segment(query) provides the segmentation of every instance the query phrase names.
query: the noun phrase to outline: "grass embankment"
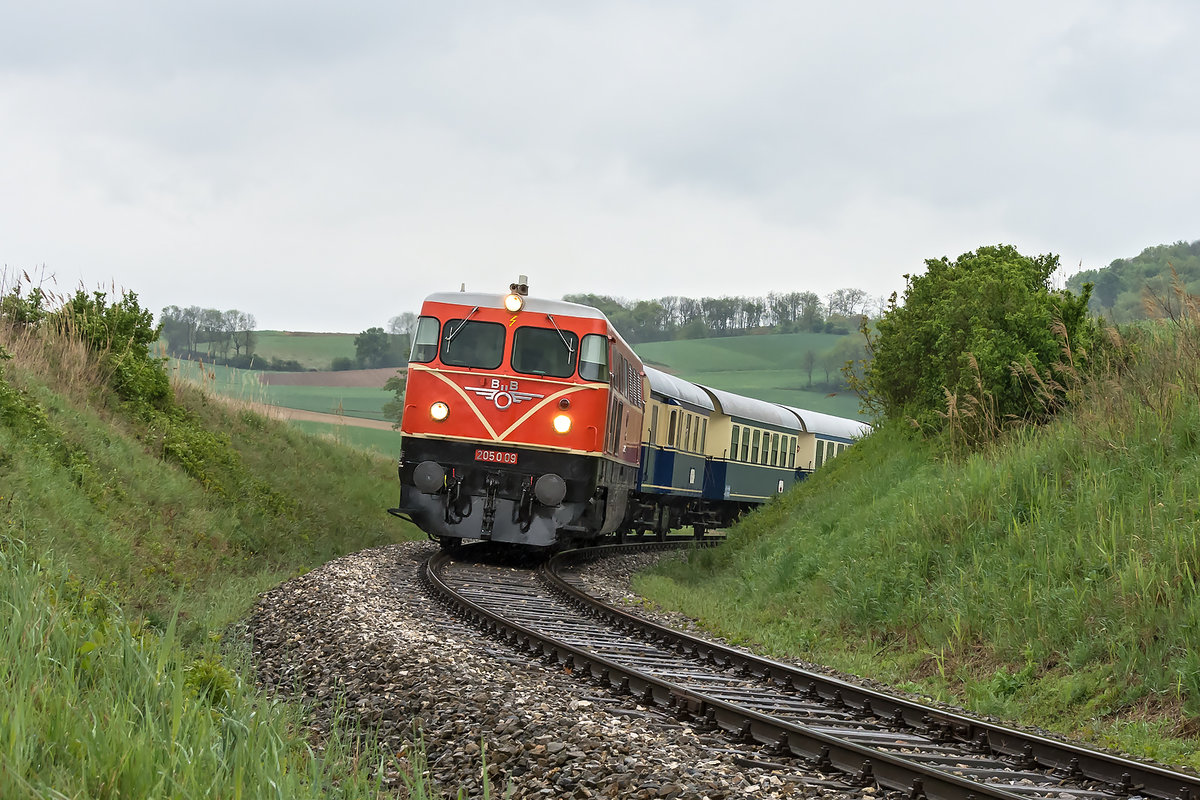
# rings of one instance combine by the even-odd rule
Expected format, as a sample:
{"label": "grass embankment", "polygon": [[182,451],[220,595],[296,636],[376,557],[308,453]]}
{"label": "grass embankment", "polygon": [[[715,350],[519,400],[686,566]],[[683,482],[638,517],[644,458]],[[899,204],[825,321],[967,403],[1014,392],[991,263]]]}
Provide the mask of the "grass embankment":
{"label": "grass embankment", "polygon": [[661,605],[682,610],[735,641],[763,643],[769,651],[884,680],[1014,721],[1038,725],[1128,751],[1200,769],[1200,595],[1200,356],[1188,335],[1145,342],[1132,372],[1085,386],[1071,411],[1044,428],[1013,432],[988,451],[957,460],[899,430],[879,430],[789,494],[738,525],[725,545],[638,579],[636,589]]}
{"label": "grass embankment", "polygon": [[211,400],[196,388],[176,384],[169,402],[152,404],[120,400],[110,390],[112,362],[47,323],[22,333],[0,328],[0,345],[15,357],[0,363],[0,684],[4,714],[0,732],[0,797],[90,796],[271,797],[373,796],[371,769],[381,754],[336,733],[317,757],[299,734],[299,711],[256,695],[237,643],[225,640],[228,625],[247,614],[258,592],[342,554],[417,534],[382,511],[396,491],[393,462],[305,435],[279,422]]}

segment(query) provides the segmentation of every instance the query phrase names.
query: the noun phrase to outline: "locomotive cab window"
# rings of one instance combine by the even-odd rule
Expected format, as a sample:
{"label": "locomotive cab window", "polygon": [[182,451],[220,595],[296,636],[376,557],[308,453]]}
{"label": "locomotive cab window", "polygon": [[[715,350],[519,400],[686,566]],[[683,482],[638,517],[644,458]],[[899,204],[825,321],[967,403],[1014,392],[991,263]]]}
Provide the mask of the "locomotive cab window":
{"label": "locomotive cab window", "polygon": [[437,353],[439,331],[440,327],[439,322],[435,317],[421,316],[413,340],[409,361],[417,363],[427,363],[433,360]]}
{"label": "locomotive cab window", "polygon": [[608,342],[605,336],[598,334],[588,334],[583,337],[579,360],[579,374],[581,379],[589,381],[607,381],[609,377]]}
{"label": "locomotive cab window", "polygon": [[441,343],[441,360],[445,365],[471,368],[492,369],[499,367],[502,361],[505,342],[505,328],[501,323],[484,322],[465,319],[454,319],[448,321],[443,328]]}
{"label": "locomotive cab window", "polygon": [[534,375],[556,377],[569,377],[574,374],[576,357],[578,350],[578,337],[570,331],[560,331],[552,328],[520,327],[514,334],[511,365],[516,372]]}

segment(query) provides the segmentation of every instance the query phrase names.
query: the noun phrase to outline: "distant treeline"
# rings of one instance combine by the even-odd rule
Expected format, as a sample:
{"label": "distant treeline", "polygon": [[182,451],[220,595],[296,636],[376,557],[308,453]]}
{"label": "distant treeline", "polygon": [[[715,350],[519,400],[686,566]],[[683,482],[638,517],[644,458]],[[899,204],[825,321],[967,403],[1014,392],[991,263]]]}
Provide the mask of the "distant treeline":
{"label": "distant treeline", "polygon": [[254,331],[257,325],[253,315],[237,310],[222,311],[215,309],[204,309],[194,306],[183,308],[173,305],[163,308],[160,318],[160,336],[166,340],[168,353],[174,356],[194,359],[201,355],[229,359],[232,350],[233,357],[250,356],[254,348]]}
{"label": "distant treeline", "polygon": [[257,324],[254,316],[236,309],[223,311],[192,306],[184,308],[173,305],[163,309],[160,318],[160,338],[165,340],[168,354],[177,358],[201,361],[210,364],[237,368],[273,371],[303,371],[304,367],[297,360],[276,358],[264,359],[254,353],[256,342],[254,332]]}
{"label": "distant treeline", "polygon": [[633,343],[681,339],[699,339],[770,331],[779,333],[818,332],[845,334],[855,330],[862,316],[877,316],[885,300],[858,289],[839,289],[822,298],[812,292],[773,292],[763,296],[731,296],[694,298],[675,296],[633,301],[596,294],[572,294],[564,296],[564,300],[596,307],[604,313],[627,340]]}
{"label": "distant treeline", "polygon": [[1173,244],[1148,247],[1134,258],[1114,260],[1108,267],[1079,272],[1067,279],[1066,288],[1078,294],[1086,282],[1094,286],[1089,306],[1092,311],[1105,316],[1118,323],[1157,317],[1178,312],[1180,299],[1175,293],[1173,269],[1181,288],[1190,295],[1200,295],[1200,241],[1190,242],[1179,241]]}

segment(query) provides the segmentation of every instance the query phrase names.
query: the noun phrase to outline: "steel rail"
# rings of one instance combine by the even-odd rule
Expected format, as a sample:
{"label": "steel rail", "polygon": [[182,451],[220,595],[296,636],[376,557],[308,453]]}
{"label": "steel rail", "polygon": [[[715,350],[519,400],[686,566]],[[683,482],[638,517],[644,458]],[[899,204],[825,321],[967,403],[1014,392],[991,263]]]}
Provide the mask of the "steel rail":
{"label": "steel rail", "polygon": [[590,614],[603,616],[618,627],[638,630],[696,658],[741,669],[771,683],[816,696],[828,702],[934,735],[940,740],[975,745],[979,750],[1018,759],[1025,768],[1052,770],[1078,778],[1091,779],[1114,787],[1123,795],[1141,795],[1167,800],[1200,800],[1200,777],[1102,752],[933,707],[715,643],[656,623],[598,600],[564,579],[558,571],[565,566],[622,552],[617,545],[605,546],[567,551],[554,556],[542,569],[543,578],[566,600]]}
{"label": "steel rail", "polygon": [[[798,757],[823,770],[835,769],[849,776],[852,782],[906,792],[911,797],[932,800],[985,800],[1021,800],[1027,796],[978,782],[895,755],[716,699],[529,628],[464,597],[440,574],[454,558],[453,554],[438,553],[423,564],[419,575],[431,591],[484,631],[530,653],[541,655],[546,662],[564,664],[577,674],[586,674],[601,686],[618,693],[636,696],[642,704],[659,706],[703,726],[719,727],[748,741],[774,745],[779,753]],[[667,542],[609,546],[627,553],[677,548],[680,544]]]}

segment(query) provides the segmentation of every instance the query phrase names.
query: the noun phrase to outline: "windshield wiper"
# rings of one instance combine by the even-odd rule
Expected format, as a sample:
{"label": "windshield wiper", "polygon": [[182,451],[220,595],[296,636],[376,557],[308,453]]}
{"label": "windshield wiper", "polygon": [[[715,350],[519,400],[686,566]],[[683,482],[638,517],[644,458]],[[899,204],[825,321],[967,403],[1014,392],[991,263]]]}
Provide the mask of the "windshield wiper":
{"label": "windshield wiper", "polygon": [[467,316],[461,321],[459,326],[452,331],[446,338],[444,347],[448,348],[453,340],[462,330],[469,319],[480,309],[476,305]]}
{"label": "windshield wiper", "polygon": [[547,317],[555,328],[568,350],[569,358],[573,356],[573,347],[559,328],[556,323],[552,315],[546,314]]}

